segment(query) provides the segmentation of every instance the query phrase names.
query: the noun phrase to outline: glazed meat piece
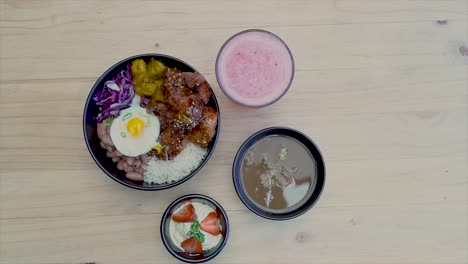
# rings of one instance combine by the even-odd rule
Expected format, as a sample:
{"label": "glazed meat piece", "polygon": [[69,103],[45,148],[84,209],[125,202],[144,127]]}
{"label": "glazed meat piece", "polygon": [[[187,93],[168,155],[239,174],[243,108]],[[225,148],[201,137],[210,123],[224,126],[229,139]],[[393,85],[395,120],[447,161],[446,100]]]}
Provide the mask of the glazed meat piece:
{"label": "glazed meat piece", "polygon": [[157,101],[149,103],[146,108],[159,116],[162,124],[162,131],[160,135],[159,141],[164,147],[163,151],[158,153],[158,157],[165,160],[172,159],[182,151],[188,139],[205,147],[206,147],[213,137],[216,132],[217,120],[217,111],[211,107],[206,106],[210,99],[211,95],[211,90],[205,79],[199,73],[181,72],[177,69],[169,68],[166,72],[166,78],[163,84],[162,89],[166,101],[165,103]]}
{"label": "glazed meat piece", "polygon": [[208,84],[204,78],[198,73],[187,72],[183,72],[182,74],[182,78],[184,79],[186,85],[190,91],[191,92],[190,97],[194,100],[199,100],[204,104],[206,105],[208,103],[211,96],[211,91]]}
{"label": "glazed meat piece", "polygon": [[160,117],[163,129],[172,127],[174,129],[187,133],[195,127],[201,122],[203,118],[203,114],[202,110],[204,106],[194,107],[196,106],[191,106],[183,110],[179,110],[179,111],[170,105],[160,102],[151,102],[146,108],[151,111],[156,115]]}
{"label": "glazed meat piece", "polygon": [[175,109],[171,106],[167,104],[160,102],[153,102],[146,106],[148,110],[151,111],[160,118],[162,126],[162,131],[159,138],[159,143],[161,143],[164,147],[163,151],[158,154],[158,157],[165,160],[169,159],[173,159],[177,154],[181,152],[186,142],[186,135],[184,127],[179,119],[178,114]]}
{"label": "glazed meat piece", "polygon": [[197,126],[202,122],[203,118],[203,112],[204,106],[202,105],[193,105],[185,109],[179,111],[176,116],[176,122],[178,122],[180,127],[186,131],[187,132],[191,131],[191,130]]}
{"label": "glazed meat piece", "polygon": [[166,73],[167,78],[163,86],[164,95],[167,100],[168,104],[178,111],[177,112],[175,124],[181,129],[183,129],[187,132],[191,131],[194,128],[199,125],[203,118],[203,109],[208,102],[211,96],[211,91],[207,82],[199,73],[181,72],[175,69],[168,69]]}
{"label": "glazed meat piece", "polygon": [[164,129],[160,135],[159,142],[164,145],[164,149],[158,155],[159,158],[165,160],[171,160],[181,152],[185,146],[187,141],[186,139],[186,135],[177,130],[169,128],[170,129]]}
{"label": "glazed meat piece", "polygon": [[203,121],[189,133],[188,137],[190,141],[197,143],[206,148],[208,144],[212,139],[216,133],[217,121],[217,114],[216,110],[211,107],[206,107],[203,112]]}
{"label": "glazed meat piece", "polygon": [[171,122],[176,118],[177,112],[169,105],[165,103],[157,101],[148,104],[146,107],[148,111],[152,111],[154,114],[160,118],[163,129],[170,126]]}
{"label": "glazed meat piece", "polygon": [[175,69],[168,69],[166,73],[166,80],[163,85],[163,91],[168,103],[179,110],[184,110],[192,106],[199,108],[208,103],[211,96],[211,91],[209,86],[205,79],[200,74],[188,72],[181,72]]}
{"label": "glazed meat piece", "polygon": [[171,105],[175,107],[184,109],[190,106],[191,102],[190,101],[190,97],[186,96],[186,92],[184,80],[182,78],[182,74],[178,69],[169,68],[166,73],[166,80],[164,81],[162,89],[167,102]]}

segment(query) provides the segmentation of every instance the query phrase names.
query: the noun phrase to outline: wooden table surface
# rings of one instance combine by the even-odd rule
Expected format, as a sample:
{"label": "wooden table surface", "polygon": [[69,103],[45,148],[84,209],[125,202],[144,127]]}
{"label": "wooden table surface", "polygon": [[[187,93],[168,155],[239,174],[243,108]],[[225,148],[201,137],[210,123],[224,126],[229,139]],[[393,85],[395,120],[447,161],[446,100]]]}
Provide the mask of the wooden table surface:
{"label": "wooden table surface", "polygon": [[[467,101],[468,33],[466,0],[379,0],[253,1],[249,0],[151,1],[2,1],[0,7],[0,264],[18,263],[179,263],[163,248],[159,232],[161,214],[168,204],[179,196],[190,193],[207,194],[221,203],[228,212],[232,229],[227,246],[211,263],[413,263],[467,263],[468,235],[467,220]],[[220,103],[222,119],[221,136],[213,156],[199,174],[181,186],[158,192],[137,191],[123,186],[110,179],[95,165],[85,146],[82,131],[82,115],[85,100],[96,79],[111,65],[128,56],[150,52],[169,54],[187,61],[202,72],[211,84]],[[327,179],[325,189],[317,205],[300,218],[284,222],[267,221],[253,214],[238,199],[232,184],[231,165],[237,149],[248,136],[263,128],[277,125],[293,127],[306,133],[315,140],[323,152],[327,169]],[[276,33],[288,43],[296,62],[296,75],[290,91],[277,103],[263,109],[247,109],[232,103],[220,90],[214,75],[215,57],[223,42],[233,34],[248,28],[262,28]]]}

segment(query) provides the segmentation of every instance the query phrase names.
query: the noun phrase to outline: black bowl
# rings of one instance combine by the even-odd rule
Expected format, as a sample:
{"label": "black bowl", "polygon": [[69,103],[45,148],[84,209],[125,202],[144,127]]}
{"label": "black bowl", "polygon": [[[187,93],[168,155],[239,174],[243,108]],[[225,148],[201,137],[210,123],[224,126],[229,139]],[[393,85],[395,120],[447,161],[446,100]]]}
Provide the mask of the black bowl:
{"label": "black bowl", "polygon": [[[175,258],[188,263],[201,263],[212,259],[218,255],[226,245],[229,236],[230,228],[227,214],[220,204],[213,199],[207,196],[199,194],[190,194],[181,197],[172,202],[165,211],[162,217],[160,229],[161,238],[165,247]],[[170,237],[169,232],[169,224],[172,213],[185,204],[191,201],[199,201],[213,208],[216,212],[220,221],[222,238],[218,245],[208,251],[201,254],[189,254],[180,250],[179,248],[175,246]]]}
{"label": "black bowl", "polygon": [[219,136],[220,128],[220,113],[218,103],[212,90],[212,96],[210,100],[209,105],[216,109],[218,114],[218,122],[215,136],[208,146],[208,152],[206,157],[194,171],[189,175],[183,178],[178,181],[166,184],[151,184],[140,181],[134,181],[125,177],[125,172],[117,169],[116,163],[106,156],[106,150],[100,146],[100,141],[97,135],[97,123],[94,117],[97,116],[99,110],[93,98],[98,90],[101,89],[106,81],[113,78],[121,71],[125,69],[130,62],[136,59],[141,59],[148,60],[152,58],[159,60],[169,67],[175,67],[182,71],[189,72],[197,72],[193,67],[183,61],[171,56],[160,54],[143,54],[130,57],[118,62],[101,75],[92,88],[86,101],[83,116],[83,124],[84,138],[88,149],[96,164],[101,168],[103,172],[116,181],[128,187],[143,190],[158,190],[170,188],[180,184],[188,180],[192,177],[207,163],[213,152]]}
{"label": "black bowl", "polygon": [[[260,216],[272,220],[288,220],[299,216],[303,214],[313,206],[318,200],[324,187],[325,179],[325,166],[323,158],[319,149],[313,141],[306,135],[296,130],[283,127],[270,127],[257,132],[248,138],[239,149],[234,160],[232,171],[234,186],[239,197],[248,209]],[[273,135],[287,136],[297,140],[304,145],[311,154],[315,160],[317,165],[317,176],[314,188],[302,205],[290,211],[280,212],[274,212],[268,211],[260,207],[249,198],[242,184],[241,171],[242,164],[245,155],[252,145],[264,138]]]}

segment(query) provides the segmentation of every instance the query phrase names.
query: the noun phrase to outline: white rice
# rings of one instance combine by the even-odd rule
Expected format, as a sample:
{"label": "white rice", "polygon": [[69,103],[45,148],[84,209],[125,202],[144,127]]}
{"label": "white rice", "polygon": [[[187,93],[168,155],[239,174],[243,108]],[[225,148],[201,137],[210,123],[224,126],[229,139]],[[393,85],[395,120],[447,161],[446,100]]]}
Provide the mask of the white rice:
{"label": "white rice", "polygon": [[207,149],[203,148],[198,145],[191,142],[188,142],[184,149],[172,160],[160,160],[156,158],[150,158],[146,167],[146,171],[144,174],[144,181],[148,183],[154,183],[158,184],[175,182],[189,175],[203,160],[207,154]]}

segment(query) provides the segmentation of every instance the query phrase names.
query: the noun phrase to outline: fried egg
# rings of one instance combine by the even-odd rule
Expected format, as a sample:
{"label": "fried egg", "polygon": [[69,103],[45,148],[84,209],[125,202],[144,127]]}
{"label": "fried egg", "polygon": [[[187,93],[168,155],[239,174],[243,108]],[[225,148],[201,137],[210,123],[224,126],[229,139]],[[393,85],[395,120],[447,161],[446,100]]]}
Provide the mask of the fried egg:
{"label": "fried egg", "polygon": [[119,116],[113,120],[110,130],[110,134],[112,141],[119,152],[126,156],[134,157],[149,152],[157,143],[160,132],[160,122],[158,117],[152,114],[147,113],[146,109],[136,105],[132,105],[132,106],[121,111]]}

